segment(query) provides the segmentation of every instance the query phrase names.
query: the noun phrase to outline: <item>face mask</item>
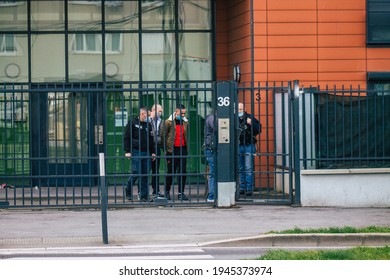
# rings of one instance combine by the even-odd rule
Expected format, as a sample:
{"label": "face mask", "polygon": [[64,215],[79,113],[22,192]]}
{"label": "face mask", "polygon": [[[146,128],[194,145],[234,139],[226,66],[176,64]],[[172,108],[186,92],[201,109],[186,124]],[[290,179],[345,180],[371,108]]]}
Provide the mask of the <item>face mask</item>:
{"label": "face mask", "polygon": [[162,112],[157,112],[157,117],[160,118],[162,117]]}
{"label": "face mask", "polygon": [[241,117],[244,115],[244,112],[238,112],[238,116]]}

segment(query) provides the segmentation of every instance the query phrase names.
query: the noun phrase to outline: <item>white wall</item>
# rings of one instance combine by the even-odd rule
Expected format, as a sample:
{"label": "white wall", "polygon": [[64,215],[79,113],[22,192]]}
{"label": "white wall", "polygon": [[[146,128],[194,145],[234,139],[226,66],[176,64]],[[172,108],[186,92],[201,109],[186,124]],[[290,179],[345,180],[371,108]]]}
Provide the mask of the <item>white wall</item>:
{"label": "white wall", "polygon": [[385,168],[371,169],[357,169],[313,170],[305,170],[301,171],[301,202],[302,206],[328,206],[351,207],[390,207],[390,168]]}

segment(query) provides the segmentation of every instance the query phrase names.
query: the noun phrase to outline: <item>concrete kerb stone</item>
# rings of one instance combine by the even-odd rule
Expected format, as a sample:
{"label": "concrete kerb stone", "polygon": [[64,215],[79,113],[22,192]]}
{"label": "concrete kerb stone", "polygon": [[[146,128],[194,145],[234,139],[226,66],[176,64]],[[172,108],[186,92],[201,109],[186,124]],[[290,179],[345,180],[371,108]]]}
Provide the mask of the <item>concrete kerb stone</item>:
{"label": "concrete kerb stone", "polygon": [[381,234],[361,233],[355,234],[270,234],[255,236],[247,238],[242,238],[223,240],[216,242],[199,243],[200,246],[211,247],[247,247],[251,246],[266,247],[334,247],[345,246],[349,247],[362,246],[390,246],[390,234],[385,233]]}

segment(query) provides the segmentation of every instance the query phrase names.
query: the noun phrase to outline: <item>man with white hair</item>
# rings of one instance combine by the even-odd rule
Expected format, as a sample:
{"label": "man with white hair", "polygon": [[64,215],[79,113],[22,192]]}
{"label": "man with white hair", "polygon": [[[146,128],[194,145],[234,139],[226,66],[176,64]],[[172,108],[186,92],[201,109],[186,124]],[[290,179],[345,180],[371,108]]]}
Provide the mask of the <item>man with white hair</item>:
{"label": "man with white hair", "polygon": [[149,116],[149,121],[152,127],[152,134],[154,138],[156,155],[156,159],[151,163],[152,171],[152,195],[154,199],[158,197],[164,197],[164,195],[160,193],[159,186],[159,172],[161,156],[161,151],[164,147],[163,146],[163,139],[165,123],[162,119],[163,109],[160,104],[154,104],[151,109],[150,118]]}

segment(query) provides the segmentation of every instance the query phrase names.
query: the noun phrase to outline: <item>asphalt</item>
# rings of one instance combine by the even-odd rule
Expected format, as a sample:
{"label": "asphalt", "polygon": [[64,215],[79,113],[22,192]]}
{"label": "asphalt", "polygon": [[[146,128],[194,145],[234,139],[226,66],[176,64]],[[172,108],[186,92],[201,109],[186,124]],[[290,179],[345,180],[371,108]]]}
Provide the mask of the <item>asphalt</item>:
{"label": "asphalt", "polygon": [[329,208],[243,205],[239,207],[229,208],[195,207],[188,208],[180,207],[164,207],[109,209],[107,215],[107,222],[108,244],[103,244],[102,212],[98,210],[18,209],[0,209],[0,248],[67,247],[98,246],[107,245],[124,246],[180,244],[196,243],[200,246],[287,246],[304,245],[309,246],[370,245],[390,245],[390,234],[358,234],[336,235],[317,234],[305,235],[281,235],[269,234],[270,231],[278,231],[296,228],[306,229],[349,226],[353,227],[382,226],[390,227],[390,208]]}

